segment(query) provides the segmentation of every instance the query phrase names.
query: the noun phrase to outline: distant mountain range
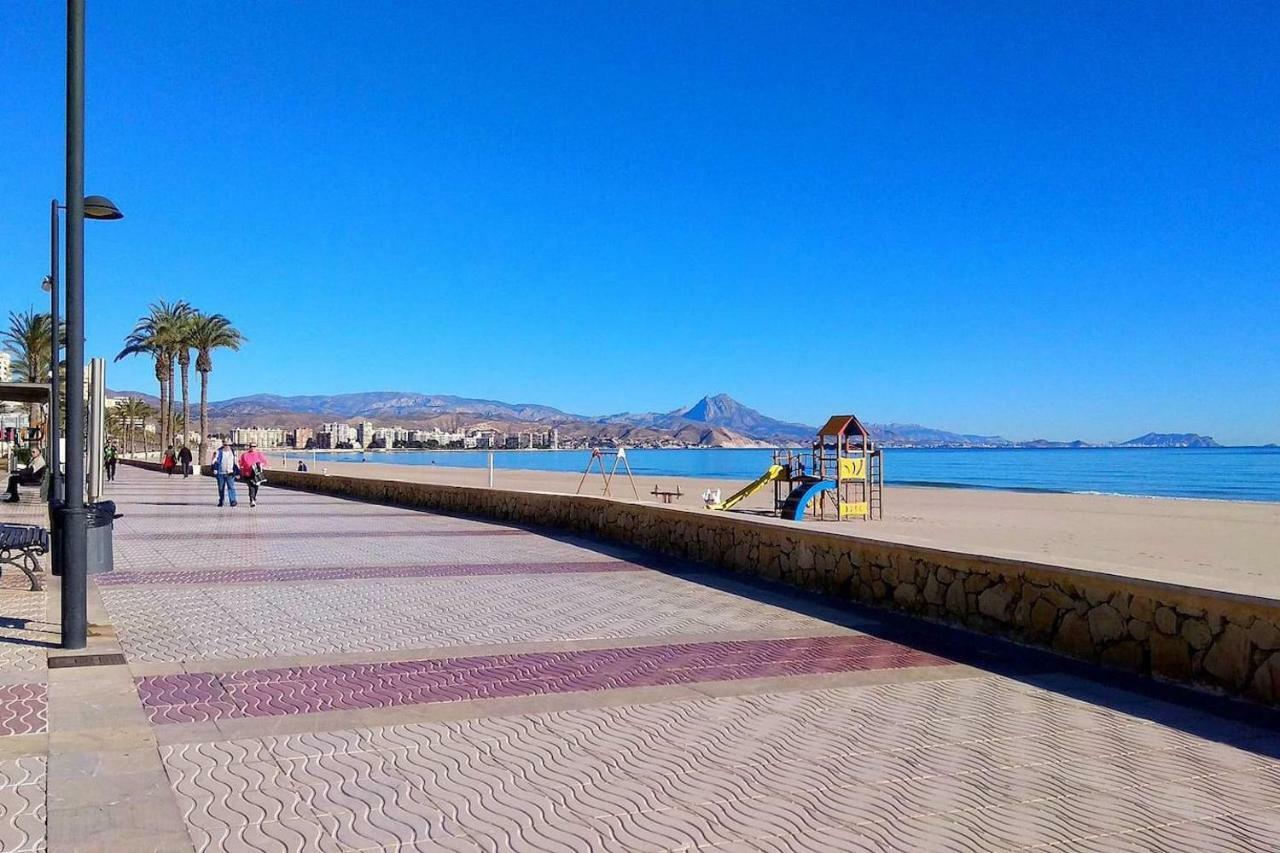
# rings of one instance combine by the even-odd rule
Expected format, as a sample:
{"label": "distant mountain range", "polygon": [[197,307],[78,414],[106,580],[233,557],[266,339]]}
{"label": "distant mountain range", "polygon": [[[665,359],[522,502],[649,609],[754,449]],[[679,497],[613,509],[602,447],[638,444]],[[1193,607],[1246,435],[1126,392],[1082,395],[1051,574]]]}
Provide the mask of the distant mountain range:
{"label": "distant mountain range", "polygon": [[[511,432],[557,428],[563,444],[614,443],[632,446],[696,446],[745,447],[805,444],[813,439],[817,427],[768,417],[725,394],[704,397],[693,405],[667,412],[622,413],[600,416],[573,414],[546,405],[393,391],[328,395],[288,396],[258,394],[209,403],[211,426],[216,432],[238,426],[314,427],[329,421],[368,420],[380,425],[398,425],[453,430],[479,428]],[[994,435],[963,434],[912,424],[866,424],[877,441],[888,447],[999,447],[1066,448],[1105,446],[1138,447],[1219,447],[1211,437],[1188,433],[1152,433],[1115,445],[1095,445],[1080,441],[1040,440],[1016,442]],[[137,396],[156,406],[156,396],[140,392],[110,391],[109,396]]]}

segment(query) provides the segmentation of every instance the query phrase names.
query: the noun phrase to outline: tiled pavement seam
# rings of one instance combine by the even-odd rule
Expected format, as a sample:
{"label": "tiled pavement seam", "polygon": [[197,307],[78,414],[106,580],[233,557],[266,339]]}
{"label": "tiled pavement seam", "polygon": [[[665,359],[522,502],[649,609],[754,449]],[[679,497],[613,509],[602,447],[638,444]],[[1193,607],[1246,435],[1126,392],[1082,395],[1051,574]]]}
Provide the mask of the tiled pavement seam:
{"label": "tiled pavement seam", "polygon": [[942,659],[866,636],[723,642],[401,662],[159,676],[139,679],[138,690],[152,722],[163,724],[358,709],[506,697],[783,676],[811,675],[946,664]]}
{"label": "tiled pavement seam", "polygon": [[[304,655],[283,655],[251,659],[237,658],[161,661],[132,660],[128,665],[137,677],[209,672],[218,673],[268,668],[310,667],[337,664],[377,664],[435,659],[554,652],[569,652],[626,647],[662,646],[708,641],[705,633],[683,634],[676,633],[654,635],[634,634],[621,641],[615,637],[595,637],[512,643],[507,642],[349,652],[328,652]],[[845,636],[860,633],[853,628],[816,623],[802,630],[792,627],[782,633],[765,626],[744,630],[716,632],[716,640],[726,642],[752,640]]]}

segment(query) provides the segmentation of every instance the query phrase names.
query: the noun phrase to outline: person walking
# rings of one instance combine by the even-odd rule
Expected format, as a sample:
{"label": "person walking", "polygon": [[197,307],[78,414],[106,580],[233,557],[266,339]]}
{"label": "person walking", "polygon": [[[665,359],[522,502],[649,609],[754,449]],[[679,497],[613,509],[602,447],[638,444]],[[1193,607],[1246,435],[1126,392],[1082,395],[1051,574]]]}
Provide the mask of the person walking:
{"label": "person walking", "polygon": [[192,472],[192,454],[190,448],[184,444],[179,451],[178,456],[178,460],[182,470],[182,474],[184,479],[189,477]]}
{"label": "person walking", "polygon": [[176,465],[176,460],[173,448],[169,447],[165,451],[162,462],[162,469],[168,476],[172,476]]}
{"label": "person walking", "polygon": [[113,482],[115,478],[118,459],[118,450],[114,444],[109,444],[104,451],[104,466],[106,477],[108,482]]}
{"label": "person walking", "polygon": [[250,508],[256,507],[257,497],[260,485],[266,481],[264,470],[268,462],[267,457],[257,449],[257,444],[250,443],[248,450],[241,455],[239,464],[241,474],[248,486],[250,498]]}
{"label": "person walking", "polygon": [[237,456],[225,438],[220,447],[214,454],[211,464],[214,475],[217,481],[219,498],[218,503],[219,508],[224,505],[224,501],[229,498],[231,508],[237,506],[237,499],[235,487],[235,482],[238,475]]}

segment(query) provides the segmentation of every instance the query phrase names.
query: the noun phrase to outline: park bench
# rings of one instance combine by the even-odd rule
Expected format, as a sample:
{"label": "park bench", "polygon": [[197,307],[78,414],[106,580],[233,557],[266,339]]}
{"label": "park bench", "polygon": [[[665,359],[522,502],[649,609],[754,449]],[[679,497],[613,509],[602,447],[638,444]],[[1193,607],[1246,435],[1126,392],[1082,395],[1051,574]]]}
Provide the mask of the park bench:
{"label": "park bench", "polygon": [[32,592],[43,589],[37,574],[39,568],[38,557],[49,552],[50,544],[49,530],[32,525],[0,524],[0,573],[6,563],[15,566],[24,572],[30,581]]}

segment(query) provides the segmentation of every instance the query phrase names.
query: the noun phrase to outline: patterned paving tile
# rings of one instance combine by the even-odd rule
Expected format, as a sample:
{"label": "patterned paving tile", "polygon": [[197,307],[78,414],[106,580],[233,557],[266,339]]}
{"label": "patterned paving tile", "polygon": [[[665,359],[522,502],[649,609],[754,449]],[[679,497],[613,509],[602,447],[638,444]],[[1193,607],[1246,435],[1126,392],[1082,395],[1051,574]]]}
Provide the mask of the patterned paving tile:
{"label": "patterned paving tile", "polygon": [[16,683],[14,684],[0,684],[0,736],[44,732],[46,728],[47,710],[47,692],[46,685],[42,683]]}
{"label": "patterned paving tile", "polygon": [[779,676],[809,675],[947,664],[946,660],[866,635],[793,639],[701,643],[364,664],[333,665],[221,673],[192,673],[138,678],[138,692],[153,723],[175,723],[346,710],[554,693],[589,691]]}
{"label": "patterned paving tile", "polygon": [[[305,531],[295,530],[291,531],[249,532],[244,536],[254,544],[261,544],[269,540],[328,539],[391,539],[425,537],[458,536],[474,537],[495,536],[533,536],[529,531],[507,528],[490,528],[486,529],[427,529],[405,530],[337,530],[333,529]],[[150,542],[178,541],[190,542],[194,536],[189,532],[169,533],[123,533],[118,536],[124,540],[143,538]]]}
{"label": "patterned paving tile", "polygon": [[47,624],[47,591],[31,591],[28,579],[22,572],[7,566],[0,578],[0,672],[30,672],[44,670],[48,644],[58,642],[57,626]]}
{"label": "patterned paving tile", "polygon": [[[389,849],[567,851],[913,851],[1072,850],[1261,851],[1280,846],[1280,771],[1275,760],[1221,744],[1210,744],[1149,722],[993,677],[738,697],[167,746],[161,752],[199,849],[228,850],[266,836],[280,839],[278,849]],[[1165,771],[1131,785],[1098,772],[1138,757]],[[1013,760],[990,748],[1001,743],[1021,744]],[[1212,787],[1212,809],[1195,809],[1206,789]],[[1077,740],[1073,736],[1105,732],[1105,738]]]}
{"label": "patterned paving tile", "polygon": [[455,577],[525,574],[553,574],[640,571],[643,567],[618,560],[597,562],[484,564],[446,564],[430,566],[395,566],[323,569],[253,569],[177,572],[156,571],[146,572],[116,572],[96,577],[99,587],[157,584],[162,585],[191,585],[233,583],[328,581],[352,579],[415,578]]}
{"label": "patterned paving tile", "polygon": [[7,853],[24,853],[44,850],[46,834],[45,823],[47,760],[44,755],[4,759],[0,759],[0,851]]}
{"label": "patterned paving tile", "polygon": [[116,548],[116,570],[133,571],[229,570],[246,567],[269,568],[361,567],[411,564],[422,565],[439,564],[598,561],[610,552],[533,535],[504,536],[388,537],[311,539],[307,537],[255,539],[236,531],[177,540],[121,539]]}
{"label": "patterned paving tile", "polygon": [[353,580],[338,584],[292,584],[101,587],[101,592],[127,654],[133,660],[172,661],[227,659],[600,638],[709,634],[725,631],[767,630],[777,633],[812,633],[825,622],[651,571],[527,576],[511,575],[436,578],[427,583],[419,579]]}

